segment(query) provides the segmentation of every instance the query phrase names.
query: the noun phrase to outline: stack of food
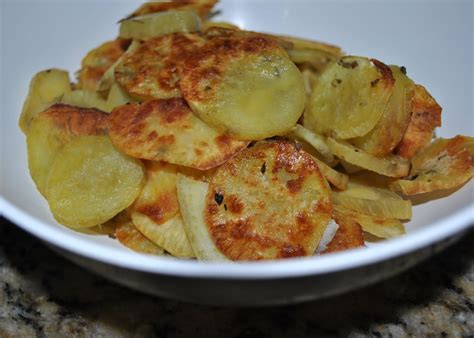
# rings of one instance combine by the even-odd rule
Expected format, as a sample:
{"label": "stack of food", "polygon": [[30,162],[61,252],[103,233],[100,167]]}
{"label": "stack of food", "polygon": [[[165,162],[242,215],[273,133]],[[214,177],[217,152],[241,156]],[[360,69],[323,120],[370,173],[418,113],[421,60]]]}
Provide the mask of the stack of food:
{"label": "stack of food", "polygon": [[27,137],[29,168],[33,179],[58,222],[76,230],[110,235],[131,249],[143,253],[209,260],[257,260],[316,255],[363,246],[366,240],[395,237],[405,232],[403,223],[412,217],[412,204],[406,196],[458,188],[474,175],[474,138],[462,136],[446,139],[434,139],[434,129],[441,125],[441,108],[423,86],[416,84],[407,76],[405,68],[386,64],[371,58],[346,55],[337,47],[314,41],[242,30],[231,24],[208,21],[215,0],[186,2],[146,3],[121,22],[119,36],[90,51],[83,59],[77,82],[71,84],[67,71],[56,69],[42,71],[33,77],[20,120],[20,126]]}

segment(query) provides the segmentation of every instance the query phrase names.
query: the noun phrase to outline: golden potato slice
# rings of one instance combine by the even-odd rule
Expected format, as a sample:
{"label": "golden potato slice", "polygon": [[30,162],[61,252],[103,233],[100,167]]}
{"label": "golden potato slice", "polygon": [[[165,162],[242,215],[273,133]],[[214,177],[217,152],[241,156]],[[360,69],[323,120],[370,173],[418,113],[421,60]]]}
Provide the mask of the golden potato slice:
{"label": "golden potato slice", "polygon": [[178,171],[178,167],[162,162],[147,162],[145,164],[147,181],[138,198],[129,209],[133,222],[140,232],[141,232],[154,243],[158,245],[175,256],[180,257],[195,257],[187,238],[180,215],[176,186]]}
{"label": "golden potato slice", "polygon": [[126,220],[122,220],[117,223],[115,232],[115,236],[120,243],[126,247],[136,252],[154,255],[164,255],[164,250],[151,241],[140,232],[134,225],[130,219]]}
{"label": "golden potato slice", "polygon": [[200,30],[201,25],[201,21],[199,17],[194,11],[187,10],[171,11],[159,12],[125,19],[120,22],[119,35],[121,38],[130,39],[130,38],[144,40],[174,33],[193,32]]}
{"label": "golden potato slice", "polygon": [[344,190],[347,188],[347,185],[349,181],[349,177],[346,175],[337,171],[329,166],[325,163],[318,159],[314,157],[313,158],[313,159],[317,164],[321,172],[328,182],[330,183],[339,189]]}
{"label": "golden potato slice", "polygon": [[344,56],[327,67],[322,73],[313,91],[309,105],[309,109],[305,112],[304,121],[304,126],[321,134],[331,136],[338,139],[348,139],[365,135],[373,129],[382,115],[394,90],[394,78],[389,67],[378,60],[352,56]]}
{"label": "golden potato slice", "polygon": [[96,108],[100,110],[105,112],[109,112],[109,107],[104,99],[96,92],[88,90],[76,90],[65,93],[59,97],[57,101],[60,103],[78,107],[85,108]]}
{"label": "golden potato slice", "polygon": [[260,143],[248,149],[219,167],[211,180],[205,204],[205,221],[212,239],[220,251],[231,260],[259,260],[313,255],[331,217],[332,209],[328,185],[311,156],[303,151],[297,150],[294,144],[281,141]]}
{"label": "golden potato slice", "polygon": [[23,133],[27,134],[31,121],[35,118],[37,114],[45,109],[52,104],[55,98],[67,92],[71,91],[71,87],[68,72],[58,69],[49,69],[38,73],[33,77],[30,83],[28,95],[24,103],[21,115],[19,121],[19,125]]}
{"label": "golden potato slice", "polygon": [[396,150],[396,153],[401,156],[407,158],[411,158],[423,148],[429,145],[433,137],[434,128],[441,126],[441,115],[442,109],[434,99],[422,85],[415,85],[414,94],[412,101],[412,114],[406,131]]}
{"label": "golden potato slice", "polygon": [[49,173],[46,186],[46,197],[53,215],[59,223],[71,227],[91,227],[105,222],[132,204],[139,194],[144,182],[144,174],[141,162],[117,151],[112,144],[107,136],[78,136],[63,147],[56,157]]}
{"label": "golden potato slice", "polygon": [[131,44],[128,47],[124,53],[109,67],[107,69],[100,80],[96,90],[103,94],[107,93],[116,82],[115,77],[115,68],[122,62],[125,57],[133,52],[141,45],[141,41],[137,40],[132,40]]}
{"label": "golden potato slice", "polygon": [[343,207],[339,205],[335,205],[334,207],[337,213],[344,216],[345,218],[357,223],[361,226],[363,231],[371,234],[378,237],[387,239],[399,236],[405,234],[405,228],[403,224],[398,219],[392,218],[384,218],[368,215],[362,214],[349,209]]}
{"label": "golden potato slice", "polygon": [[123,55],[128,48],[132,40],[119,38],[112,41],[108,41],[90,51],[84,58],[81,63],[81,68],[78,75],[79,87],[86,90],[97,91],[101,79],[106,71]]}
{"label": "golden potato slice", "polygon": [[361,247],[365,245],[363,233],[361,226],[355,219],[351,218],[349,214],[339,212],[338,210],[334,210],[333,217],[336,222],[339,226],[335,235],[324,251],[322,252],[323,254],[328,253],[342,251],[354,248]]}
{"label": "golden potato slice", "polygon": [[55,104],[37,116],[31,124],[27,137],[28,163],[31,176],[41,194],[45,195],[46,182],[50,169],[57,154],[64,144],[70,141],[73,137],[83,135],[102,135],[106,134],[107,122],[107,115],[99,110],[74,107],[62,104]]}
{"label": "golden potato slice", "polygon": [[386,189],[374,187],[354,182],[349,182],[345,191],[333,191],[331,198],[336,206],[340,206],[365,214],[385,218],[410,219],[412,215],[412,208],[410,200],[405,200],[398,195]]}
{"label": "golden potato slice", "polygon": [[121,106],[113,110],[109,119],[109,133],[114,144],[120,149],[131,156],[139,158],[172,163],[204,170],[217,166],[224,162],[247,146],[249,142],[233,140],[229,136],[219,133],[207,125],[194,115],[184,101],[179,98],[147,101],[139,104],[133,104]]}
{"label": "golden potato slice", "polygon": [[395,155],[389,155],[380,158],[367,153],[364,151],[344,141],[337,141],[329,137],[326,141],[328,146],[335,156],[349,163],[368,170],[390,177],[404,177],[408,175],[410,167],[408,160]]}
{"label": "golden potato slice", "polygon": [[142,5],[135,11],[129,16],[131,17],[140,16],[148,14],[161,12],[173,10],[187,10],[194,11],[204,20],[210,13],[214,6],[219,0],[193,0],[191,1],[173,0],[166,2],[149,2]]}
{"label": "golden potato slice", "polygon": [[187,54],[195,49],[203,43],[203,39],[195,34],[174,34],[148,40],[142,44],[135,50],[125,55],[122,60],[115,68],[115,79],[131,96],[138,99],[147,100],[155,98],[161,98],[180,97],[181,93],[178,83],[180,78],[177,70],[178,64],[184,60]]}
{"label": "golden potato slice", "polygon": [[137,101],[131,97],[116,83],[114,83],[111,87],[109,92],[108,95],[106,103],[107,105],[107,111],[111,111],[115,108],[117,107],[128,103],[133,103]]}
{"label": "golden potato slice", "polygon": [[206,197],[208,193],[209,184],[184,175],[178,175],[177,190],[180,208],[182,215],[185,230],[191,246],[198,260],[225,261],[229,260],[226,256],[222,254],[215,244],[210,234],[204,218],[204,214],[206,201]]}
{"label": "golden potato slice", "polygon": [[370,154],[380,157],[390,154],[402,138],[408,126],[411,117],[412,99],[414,91],[414,82],[406,76],[398,66],[390,66],[395,82],[394,91],[382,116],[373,129],[367,134],[361,137],[351,140],[356,146]]}
{"label": "golden potato slice", "polygon": [[180,68],[181,77],[180,86],[184,97],[194,112],[203,120],[219,130],[239,139],[250,139],[255,140],[283,134],[293,128],[302,113],[305,103],[305,94],[304,83],[300,72],[281,47],[274,41],[256,33],[228,30],[224,35],[208,36],[207,42],[193,53],[189,54]]}
{"label": "golden potato slice", "polygon": [[297,64],[306,64],[317,70],[323,70],[328,64],[342,56],[343,53],[339,47],[321,42],[288,36],[266,35],[276,40],[287,52],[291,60]]}
{"label": "golden potato slice", "polygon": [[131,213],[133,223],[138,230],[155,244],[159,244],[168,252],[174,256],[182,258],[194,258],[195,256],[188,240],[180,213],[173,218],[161,224],[157,225],[152,219],[145,215],[140,213]]}
{"label": "golden potato slice", "polygon": [[218,22],[210,21],[206,21],[202,23],[201,31],[206,33],[206,31],[216,28],[222,28],[227,29],[240,30],[240,28],[236,25],[232,23],[220,21]]}
{"label": "golden potato slice", "polygon": [[304,140],[310,144],[319,153],[329,162],[333,161],[334,157],[331,151],[327,145],[325,139],[320,135],[307,129],[299,124],[297,124],[295,128],[290,135],[298,139]]}
{"label": "golden potato slice", "polygon": [[450,139],[439,139],[413,157],[411,161],[412,167],[409,178],[395,181],[390,186],[391,190],[399,191],[406,195],[412,195],[446,189],[450,189],[462,185],[474,176],[474,138],[460,135]]}

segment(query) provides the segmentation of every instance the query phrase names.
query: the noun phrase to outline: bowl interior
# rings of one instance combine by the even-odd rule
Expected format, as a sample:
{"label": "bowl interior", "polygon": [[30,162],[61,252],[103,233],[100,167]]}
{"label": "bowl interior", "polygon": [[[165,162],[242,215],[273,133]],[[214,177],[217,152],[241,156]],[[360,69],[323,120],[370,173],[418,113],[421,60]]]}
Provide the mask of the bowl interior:
{"label": "bowl interior", "polygon": [[[217,7],[221,12],[214,20],[230,21],[246,29],[312,38],[341,46],[347,53],[374,57],[387,63],[406,66],[410,77],[427,88],[444,109],[443,126],[438,132],[438,136],[451,137],[457,134],[474,135],[472,67],[473,53],[472,5],[467,2],[437,2],[430,4],[430,15],[426,16],[426,4],[390,1],[378,4],[371,1],[354,3],[347,1],[274,1],[270,6],[268,1],[223,1]],[[133,2],[114,2],[113,7],[107,2],[90,2],[66,1],[61,3],[11,2],[2,5],[0,89],[1,114],[1,191],[3,200],[2,211],[25,229],[56,245],[101,259],[108,255],[117,255],[128,264],[135,264],[137,255],[120,246],[117,242],[103,236],[90,236],[74,232],[57,224],[52,217],[45,201],[36,190],[28,174],[25,138],[16,124],[27,92],[30,79],[39,70],[55,67],[69,70],[72,78],[86,52],[102,42],[116,37],[118,27],[116,22],[137,7]],[[468,226],[472,221],[472,182],[451,196],[414,207],[414,218],[407,224],[408,234],[403,238],[392,241],[393,246],[403,247],[409,240],[412,248],[427,243],[420,240],[431,234],[434,241]],[[355,265],[365,255],[358,251],[358,255],[346,255]],[[341,254],[325,257],[325,261],[340,260]],[[391,243],[383,243],[373,249],[383,250]],[[200,269],[207,269],[205,264],[188,263],[196,265]],[[163,259],[146,257],[145,261]],[[102,249],[91,254],[86,250]],[[298,263],[292,260],[295,270]],[[167,260],[175,264],[180,264],[173,260]]]}

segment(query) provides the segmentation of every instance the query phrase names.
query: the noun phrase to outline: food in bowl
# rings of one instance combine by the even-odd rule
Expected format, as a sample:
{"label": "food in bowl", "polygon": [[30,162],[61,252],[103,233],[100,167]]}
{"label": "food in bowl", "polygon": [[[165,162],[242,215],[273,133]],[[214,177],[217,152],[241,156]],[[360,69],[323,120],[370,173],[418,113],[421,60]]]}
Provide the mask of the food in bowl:
{"label": "food in bowl", "polygon": [[441,107],[425,88],[409,78],[405,68],[386,64],[376,59],[345,54],[336,46],[303,39],[242,30],[232,24],[212,22],[208,18],[215,1],[147,3],[121,22],[118,37],[92,50],[84,57],[77,81],[72,84],[65,70],[53,69],[40,72],[33,77],[20,119],[20,127],[26,135],[30,173],[40,193],[45,197],[56,220],[71,229],[112,236],[131,250],[147,254],[226,261],[275,259],[325,254],[366,245],[366,232],[377,238],[391,238],[405,233],[403,222],[412,218],[412,206],[408,196],[459,187],[474,176],[474,138],[459,135],[449,139],[433,139],[434,131],[441,123]]}

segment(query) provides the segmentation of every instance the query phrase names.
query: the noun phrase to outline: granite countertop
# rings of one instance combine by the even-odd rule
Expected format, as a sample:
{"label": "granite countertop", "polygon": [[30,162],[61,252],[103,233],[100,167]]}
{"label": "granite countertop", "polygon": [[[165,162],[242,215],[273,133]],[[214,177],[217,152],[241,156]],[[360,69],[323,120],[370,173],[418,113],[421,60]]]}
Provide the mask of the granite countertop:
{"label": "granite countertop", "polygon": [[291,306],[267,308],[221,308],[187,304],[152,297],[119,286],[93,274],[56,255],[40,242],[0,217],[0,337],[235,337],[315,337],[348,336],[352,337],[371,336],[377,337],[430,336],[474,336],[474,230],[451,248],[405,273],[373,286],[332,298]]}

